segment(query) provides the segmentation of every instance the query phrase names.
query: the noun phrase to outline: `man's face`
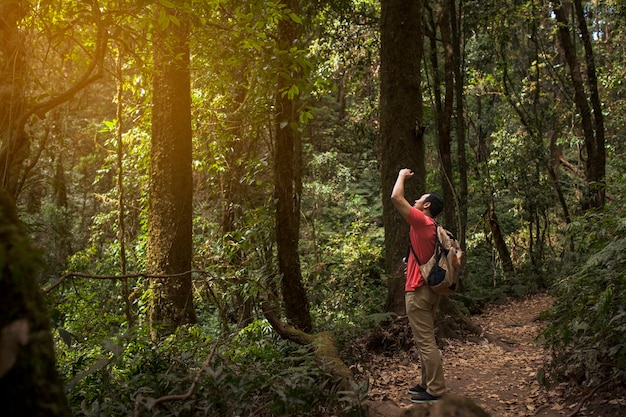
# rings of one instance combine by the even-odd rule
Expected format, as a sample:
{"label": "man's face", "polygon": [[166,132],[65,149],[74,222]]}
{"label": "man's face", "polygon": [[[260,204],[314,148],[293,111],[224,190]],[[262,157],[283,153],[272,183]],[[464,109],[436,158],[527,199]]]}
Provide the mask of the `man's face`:
{"label": "man's face", "polygon": [[425,207],[426,209],[425,204],[428,205],[430,204],[426,202],[426,198],[430,195],[428,194],[424,194],[417,200],[415,200],[414,207],[419,210],[422,211],[423,211]]}

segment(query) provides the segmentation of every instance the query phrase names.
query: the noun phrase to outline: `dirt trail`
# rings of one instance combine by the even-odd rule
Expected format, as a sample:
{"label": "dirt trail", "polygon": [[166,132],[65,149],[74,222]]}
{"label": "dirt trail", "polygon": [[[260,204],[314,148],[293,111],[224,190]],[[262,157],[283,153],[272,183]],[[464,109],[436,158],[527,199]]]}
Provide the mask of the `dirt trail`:
{"label": "dirt trail", "polygon": [[[538,318],[541,312],[550,308],[553,299],[545,295],[537,295],[491,308],[482,315],[473,317],[473,321],[481,326],[487,334],[497,337],[490,342],[485,338],[478,342],[463,342],[451,339],[443,349],[444,370],[448,392],[472,398],[493,416],[504,417],[538,416],[549,417],[563,416],[571,413],[571,406],[566,405],[559,390],[548,391],[538,383],[537,374],[544,365],[547,354],[535,340],[544,325]],[[405,353],[376,355],[360,365],[364,376],[368,376],[370,397],[374,400],[391,400],[401,407],[410,407],[410,397],[407,393],[408,388],[419,381],[419,369],[415,353]]]}

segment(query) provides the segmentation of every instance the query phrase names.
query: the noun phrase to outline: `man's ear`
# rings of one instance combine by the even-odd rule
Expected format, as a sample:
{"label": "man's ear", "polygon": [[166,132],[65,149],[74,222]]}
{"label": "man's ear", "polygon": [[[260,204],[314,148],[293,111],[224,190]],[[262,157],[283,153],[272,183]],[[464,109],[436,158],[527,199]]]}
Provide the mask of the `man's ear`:
{"label": "man's ear", "polygon": [[423,208],[429,208],[431,206],[431,202],[429,201],[428,201],[423,204]]}

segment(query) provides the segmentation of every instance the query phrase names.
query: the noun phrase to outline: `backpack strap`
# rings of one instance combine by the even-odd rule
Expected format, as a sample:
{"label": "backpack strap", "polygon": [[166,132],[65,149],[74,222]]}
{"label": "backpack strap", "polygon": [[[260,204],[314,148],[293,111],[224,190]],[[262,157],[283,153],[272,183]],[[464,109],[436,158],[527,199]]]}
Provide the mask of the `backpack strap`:
{"label": "backpack strap", "polygon": [[421,265],[419,258],[414,250],[411,242],[409,237],[409,243],[410,251],[414,256],[419,266],[420,265]]}
{"label": "backpack strap", "polygon": [[[433,218],[433,224],[435,227],[435,236],[436,240],[435,245],[435,252],[440,246],[443,250],[444,249],[438,237],[438,233],[437,228],[439,225]],[[418,264],[418,265],[422,265],[413,247],[409,236],[409,245],[410,251],[414,256]]]}

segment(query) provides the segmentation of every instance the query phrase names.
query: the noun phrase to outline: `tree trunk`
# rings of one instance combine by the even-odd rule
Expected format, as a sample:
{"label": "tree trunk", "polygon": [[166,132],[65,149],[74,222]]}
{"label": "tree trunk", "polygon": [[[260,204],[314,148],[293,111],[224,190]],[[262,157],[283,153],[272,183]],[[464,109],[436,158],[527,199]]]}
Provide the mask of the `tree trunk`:
{"label": "tree trunk", "polygon": [[[451,140],[451,133],[454,104],[454,75],[453,71],[454,60],[451,35],[449,2],[446,1],[438,16],[431,16],[431,31],[429,35],[431,39],[431,56],[435,96],[436,117],[438,130],[437,135],[438,150],[440,159],[441,181],[444,203],[444,223],[454,235],[458,234],[455,215],[456,209],[456,202],[454,188],[454,179],[452,167]],[[444,60],[443,79],[440,81],[437,56],[438,52],[436,38],[437,27],[441,35]],[[443,80],[444,97],[439,93],[439,84]]]}
{"label": "tree trunk", "polygon": [[509,250],[502,233],[499,224],[493,205],[488,208],[487,219],[494,243],[495,246],[502,264],[503,271],[506,273],[513,273],[514,269]]}
{"label": "tree trunk", "polygon": [[423,51],[422,16],[423,1],[383,0],[381,4],[381,34],[380,107],[381,167],[383,210],[383,218],[385,226],[385,262],[388,278],[388,292],[385,310],[401,314],[405,313],[404,296],[405,276],[401,261],[405,254],[408,242],[409,225],[398,214],[389,197],[400,168],[412,168],[416,176],[406,184],[406,195],[409,200],[419,198],[425,187],[424,147],[423,136],[424,132],[422,96],[420,70]]}
{"label": "tree trunk", "polygon": [[[559,0],[553,2],[553,9],[558,25],[558,38],[569,70],[574,93],[574,101],[580,116],[580,121],[584,137],[585,149],[585,175],[587,188],[583,197],[582,206],[584,210],[603,207],[605,202],[605,169],[606,155],[605,151],[603,118],[598,93],[594,57],[583,11],[579,0],[574,1],[577,16],[585,51],[588,85],[585,86],[575,45],[569,28],[568,15],[569,8],[565,8]],[[590,91],[593,110],[593,116],[586,97],[585,87]]]}
{"label": "tree trunk", "polygon": [[[464,81],[463,70],[464,60],[462,54],[462,46],[463,42],[461,18],[462,12],[457,15],[454,0],[446,0],[450,3],[448,9],[450,13],[451,29],[451,40],[453,51],[454,80],[455,98],[456,130],[459,179],[459,188],[457,204],[458,216],[458,224],[457,237],[462,248],[465,248],[467,216],[467,205],[468,189],[466,148],[465,150],[466,135],[464,101]],[[461,5],[458,9],[462,9]]]}
{"label": "tree trunk", "polygon": [[566,224],[571,224],[571,219],[568,207],[563,190],[560,183],[560,176],[559,174],[560,162],[562,154],[562,145],[557,145],[557,139],[560,132],[559,126],[549,133],[550,146],[550,153],[551,157],[548,165],[548,169],[550,176],[554,183],[555,190],[560,204],[563,211],[563,216]]}
{"label": "tree trunk", "polygon": [[[276,96],[276,136],[274,168],[276,216],[276,234],[279,270],[281,277],[281,290],[287,319],[301,331],[311,331],[312,323],[307,296],[303,285],[298,247],[299,241],[302,182],[301,173],[301,143],[300,134],[297,128],[299,121],[297,104],[299,96],[291,97],[287,92],[294,83],[301,75],[300,71],[280,71],[290,73],[288,77],[279,75]],[[297,24],[289,19],[279,21],[278,33],[282,51],[286,53],[298,39]],[[285,3],[291,11],[298,14],[298,0],[290,0]]]}
{"label": "tree trunk", "polygon": [[605,202],[605,183],[606,159],[604,120],[602,110],[602,106],[598,91],[595,61],[590,35],[588,30],[583,7],[580,0],[574,0],[576,15],[583,43],[587,73],[587,88],[589,92],[591,104],[593,111],[594,132],[595,136],[589,140],[585,140],[587,152],[586,170],[587,174],[588,192],[588,198],[583,205],[583,209],[599,208],[603,207]]}
{"label": "tree trunk", "polygon": [[192,296],[191,268],[192,252],[192,144],[189,51],[189,17],[184,11],[185,0],[177,0],[175,9],[156,7],[157,20],[160,12],[175,13],[181,25],[170,24],[165,28],[155,21],[153,50],[154,56],[151,167],[148,250],[148,268],[151,274],[162,275],[184,274],[181,276],[151,280],[153,294],[150,311],[150,323],[153,336],[158,336],[161,330],[167,334],[180,325],[196,322]]}
{"label": "tree trunk", "polygon": [[18,221],[13,202],[3,189],[0,193],[0,307],[0,401],[3,415],[14,417],[70,417],[71,413],[63,390],[64,386],[55,368],[54,344],[50,328],[50,321],[45,308],[45,303],[36,281],[37,272],[35,266],[39,261],[30,246],[25,229]]}
{"label": "tree trunk", "polygon": [[[124,181],[124,156],[123,131],[124,127],[123,118],[123,92],[124,78],[122,68],[122,60],[123,54],[119,53],[117,59],[116,73],[117,77],[117,106],[116,110],[117,126],[116,132],[117,148],[117,156],[116,160],[117,164],[118,209],[118,238],[120,246],[119,252],[120,256],[120,273],[125,276],[127,272],[126,243],[126,218],[125,213],[126,207]],[[129,329],[133,325],[134,317],[132,313],[132,303],[130,297],[130,293],[128,280],[124,279],[121,283],[122,289],[122,295],[124,302],[124,312]]]}

